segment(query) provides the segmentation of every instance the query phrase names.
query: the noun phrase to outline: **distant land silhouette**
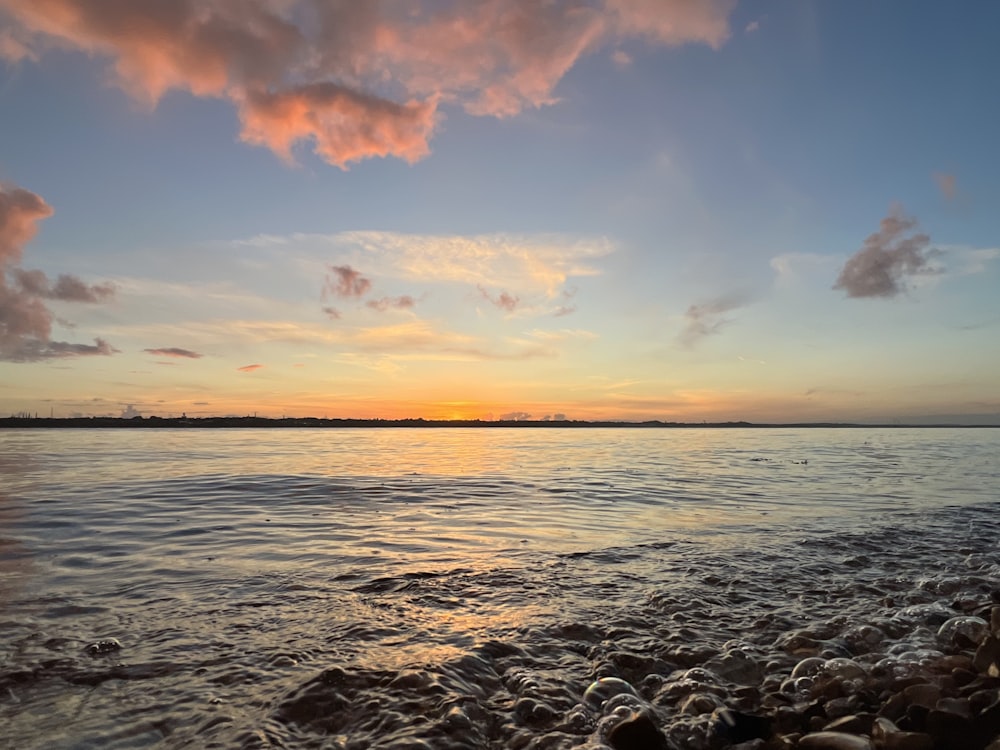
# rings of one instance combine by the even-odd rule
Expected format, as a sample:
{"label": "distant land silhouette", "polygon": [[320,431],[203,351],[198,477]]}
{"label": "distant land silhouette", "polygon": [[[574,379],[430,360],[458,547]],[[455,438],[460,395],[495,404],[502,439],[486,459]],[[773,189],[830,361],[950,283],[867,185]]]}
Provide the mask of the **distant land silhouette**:
{"label": "distant land silhouette", "polygon": [[989,423],[962,422],[922,424],[896,422],[876,423],[825,422],[759,423],[743,421],[709,422],[623,421],[551,420],[431,420],[420,418],[396,419],[372,419],[293,417],[273,418],[252,416],[238,417],[160,417],[156,416],[112,417],[82,417],[60,418],[20,415],[0,419],[0,428],[110,428],[114,429],[199,428],[536,428],[544,429],[591,428],[799,428],[883,428],[1000,427],[1000,421]]}

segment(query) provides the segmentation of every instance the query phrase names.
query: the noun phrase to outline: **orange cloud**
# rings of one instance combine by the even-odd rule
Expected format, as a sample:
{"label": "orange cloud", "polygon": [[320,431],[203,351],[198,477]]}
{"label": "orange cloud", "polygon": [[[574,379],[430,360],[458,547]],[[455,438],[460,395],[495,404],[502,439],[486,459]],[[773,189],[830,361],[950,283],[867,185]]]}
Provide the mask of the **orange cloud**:
{"label": "orange cloud", "polygon": [[292,161],[292,146],[299,141],[311,141],[315,153],[329,163],[344,168],[352,162],[375,156],[396,156],[412,163],[429,154],[428,140],[434,128],[436,103],[412,101],[400,104],[359,92],[331,83],[317,83],[276,93],[261,91],[249,91],[239,106],[243,128],[242,137],[246,142],[267,146],[287,160]]}
{"label": "orange cloud", "polygon": [[8,264],[14,264],[21,260],[23,246],[33,238],[37,229],[37,222],[52,215],[53,210],[41,197],[29,191],[17,187],[0,185],[0,268]]}
{"label": "orange cloud", "polygon": [[443,4],[429,1],[402,4],[316,0],[143,0],[0,0],[4,30],[0,36],[0,57],[13,61],[35,60],[52,47],[70,48],[109,59],[119,84],[133,97],[153,107],[168,90],[230,100],[239,110],[243,141],[268,147],[288,160],[295,145],[309,142],[319,157],[339,167],[370,157],[395,156],[412,162],[428,154],[440,102],[457,103],[475,115],[509,116],[556,101],[555,87],[582,56],[634,37],[665,45],[703,43],[717,49],[729,36],[728,19],[736,0],[603,0],[599,2],[503,0]]}
{"label": "orange cloud", "polygon": [[257,370],[262,369],[264,366],[260,364],[251,364],[237,368],[238,371],[243,372],[253,372]]}

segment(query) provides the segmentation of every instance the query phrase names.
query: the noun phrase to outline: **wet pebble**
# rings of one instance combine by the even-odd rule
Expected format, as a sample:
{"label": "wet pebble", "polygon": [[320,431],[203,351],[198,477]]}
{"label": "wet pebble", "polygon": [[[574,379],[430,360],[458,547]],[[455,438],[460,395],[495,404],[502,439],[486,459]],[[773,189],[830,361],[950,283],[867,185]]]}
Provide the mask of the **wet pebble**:
{"label": "wet pebble", "polygon": [[652,718],[645,713],[637,712],[615,726],[607,733],[607,742],[616,750],[668,750],[667,740]]}
{"label": "wet pebble", "polygon": [[798,741],[798,747],[802,750],[873,750],[874,746],[869,738],[862,736],[840,732],[822,731],[805,735]]}

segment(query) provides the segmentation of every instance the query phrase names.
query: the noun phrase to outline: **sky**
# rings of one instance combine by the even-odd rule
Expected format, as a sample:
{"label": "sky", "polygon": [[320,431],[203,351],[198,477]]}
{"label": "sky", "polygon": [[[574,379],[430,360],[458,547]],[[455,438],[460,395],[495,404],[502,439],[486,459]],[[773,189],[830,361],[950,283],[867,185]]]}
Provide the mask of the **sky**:
{"label": "sky", "polygon": [[1000,420],[1000,152],[997,147],[1000,3],[927,0],[469,0],[0,0],[0,414],[192,416],[258,415],[361,418],[826,421]]}

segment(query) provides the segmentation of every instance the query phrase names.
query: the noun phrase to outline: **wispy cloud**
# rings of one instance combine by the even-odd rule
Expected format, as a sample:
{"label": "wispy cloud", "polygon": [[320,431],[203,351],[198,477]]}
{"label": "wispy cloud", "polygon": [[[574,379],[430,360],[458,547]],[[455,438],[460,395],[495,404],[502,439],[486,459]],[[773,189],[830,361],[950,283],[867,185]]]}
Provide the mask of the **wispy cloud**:
{"label": "wispy cloud", "polygon": [[510,313],[514,312],[520,301],[518,297],[512,295],[505,291],[501,291],[497,294],[492,294],[482,286],[477,286],[482,297],[498,308]]}
{"label": "wispy cloud", "polygon": [[254,372],[263,368],[265,366],[261,364],[249,364],[251,365],[242,366],[237,368],[237,371],[247,373]]}
{"label": "wispy cloud", "polygon": [[384,312],[391,309],[402,310],[406,310],[414,308],[416,304],[414,298],[408,295],[404,295],[396,297],[383,297],[378,299],[370,300],[365,303],[368,308],[375,310],[379,312]]}
{"label": "wispy cloud", "polygon": [[4,31],[0,35],[0,55],[14,61],[36,59],[52,49],[72,49],[109,59],[118,83],[136,99],[152,106],[171,89],[230,101],[239,114],[242,140],[267,147],[288,159],[298,144],[310,145],[320,158],[339,167],[373,156],[394,156],[412,161],[427,155],[441,103],[457,103],[475,115],[507,116],[555,102],[555,85],[586,55],[636,37],[657,45],[705,44],[717,49],[727,40],[734,0],[606,0],[591,3],[562,0],[544,3],[492,0],[474,3],[415,2],[406,4],[304,0],[204,0],[200,2],[108,2],[104,0],[0,0]]}
{"label": "wispy cloud", "polygon": [[632,65],[634,59],[628,53],[623,50],[615,50],[611,56],[612,62],[620,69],[625,69]]}
{"label": "wispy cloud", "polygon": [[916,231],[917,221],[904,215],[900,207],[893,207],[889,214],[881,220],[880,229],[866,239],[862,248],[848,259],[836,281],[833,288],[843,290],[849,298],[877,297],[892,298],[907,290],[906,282],[911,278],[938,273],[938,269],[932,268],[930,261],[939,253],[932,248],[929,236]]}
{"label": "wispy cloud", "polygon": [[551,234],[529,235],[496,234],[492,235],[420,235],[370,231],[366,232],[349,232],[315,238],[346,251],[361,252],[366,264],[382,276],[427,282],[457,282],[479,287],[517,289],[521,292],[556,297],[570,277],[595,276],[601,272],[592,262],[613,252],[616,246],[608,239]]}
{"label": "wispy cloud", "polygon": [[725,315],[744,306],[749,302],[745,296],[738,294],[730,294],[704,302],[691,305],[684,314],[684,326],[679,336],[680,343],[689,348],[693,347],[706,337],[720,333],[727,326],[733,321]]}
{"label": "wispy cloud", "polygon": [[775,273],[775,285],[781,287],[788,287],[793,286],[805,277],[813,276],[822,272],[828,283],[828,276],[830,267],[838,262],[837,258],[830,256],[813,253],[785,253],[771,258],[769,264]]}
{"label": "wispy cloud", "polygon": [[10,272],[15,284],[28,295],[51,300],[86,303],[98,303],[106,301],[114,295],[115,289],[114,285],[107,282],[99,284],[89,285],[73,275],[60,274],[54,284],[49,280],[45,273],[39,270],[28,270],[17,268]]}
{"label": "wispy cloud", "polygon": [[552,342],[558,342],[570,340],[595,340],[599,338],[598,334],[588,330],[580,329],[565,329],[551,330],[535,329],[526,333],[527,336],[541,341]]}
{"label": "wispy cloud", "polygon": [[324,300],[327,294],[332,294],[339,297],[348,298],[359,298],[365,295],[371,287],[371,281],[349,266],[336,266],[330,265],[329,270],[333,273],[326,275],[323,291]]}
{"label": "wispy cloud", "polygon": [[38,222],[52,215],[53,211],[41,197],[27,190],[15,186],[0,184],[0,361],[27,362],[93,355],[109,355],[117,351],[107,342],[98,338],[93,345],[51,341],[51,335],[54,316],[44,300],[80,303],[95,303],[105,301],[113,295],[115,289],[109,284],[89,285],[74,276],[63,274],[53,283],[42,271],[21,269],[18,265],[22,259],[24,246],[34,237]]}
{"label": "wispy cloud", "polygon": [[147,348],[142,351],[157,356],[162,356],[176,358],[180,358],[197,359],[202,357],[202,354],[187,349],[176,347],[166,347],[162,348]]}
{"label": "wispy cloud", "polygon": [[956,196],[957,188],[957,181],[955,175],[941,172],[934,172],[933,178],[943,196],[947,200],[951,200]]}

